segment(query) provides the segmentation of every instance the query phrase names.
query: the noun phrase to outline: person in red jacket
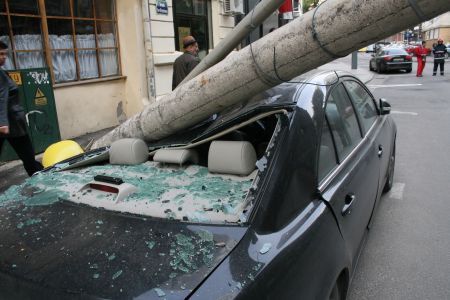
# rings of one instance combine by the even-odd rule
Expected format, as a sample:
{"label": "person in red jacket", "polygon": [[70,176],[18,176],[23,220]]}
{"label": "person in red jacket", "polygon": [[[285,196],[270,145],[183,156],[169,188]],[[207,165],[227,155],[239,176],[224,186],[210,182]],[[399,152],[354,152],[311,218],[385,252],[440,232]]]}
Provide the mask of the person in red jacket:
{"label": "person in red jacket", "polygon": [[422,73],[425,66],[426,61],[426,57],[429,52],[429,51],[425,46],[426,42],[424,41],[423,40],[421,45],[414,49],[414,54],[417,58],[417,61],[418,63],[416,76],[418,77],[422,77]]}

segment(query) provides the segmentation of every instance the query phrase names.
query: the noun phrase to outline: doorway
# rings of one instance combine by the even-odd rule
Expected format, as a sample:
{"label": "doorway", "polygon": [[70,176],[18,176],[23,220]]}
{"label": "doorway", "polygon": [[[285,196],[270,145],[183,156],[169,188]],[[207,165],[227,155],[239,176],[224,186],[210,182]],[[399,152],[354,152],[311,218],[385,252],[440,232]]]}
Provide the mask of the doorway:
{"label": "doorway", "polygon": [[208,17],[208,8],[206,0],[178,0],[174,2],[174,16],[175,38],[175,47],[177,51],[184,51],[182,43],[183,37],[191,35],[196,39],[200,49],[199,56],[201,59],[205,57],[208,52],[209,46]]}

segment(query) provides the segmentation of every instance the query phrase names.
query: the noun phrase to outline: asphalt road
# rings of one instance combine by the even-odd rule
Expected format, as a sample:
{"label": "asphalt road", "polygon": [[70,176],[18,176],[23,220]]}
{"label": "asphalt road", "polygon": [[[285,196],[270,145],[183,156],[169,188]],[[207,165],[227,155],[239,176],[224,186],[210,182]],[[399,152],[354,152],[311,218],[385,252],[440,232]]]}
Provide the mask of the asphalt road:
{"label": "asphalt road", "polygon": [[[447,73],[443,76],[432,77],[432,59],[428,61],[422,78],[415,77],[416,63],[411,74],[393,73],[377,75],[368,84],[376,98],[386,98],[392,106],[392,115],[398,127],[396,167],[393,190],[382,198],[374,223],[370,230],[355,273],[348,298],[352,300],[371,299],[450,299],[450,145],[450,60],[446,62]],[[360,55],[359,68],[368,68],[369,55]]]}

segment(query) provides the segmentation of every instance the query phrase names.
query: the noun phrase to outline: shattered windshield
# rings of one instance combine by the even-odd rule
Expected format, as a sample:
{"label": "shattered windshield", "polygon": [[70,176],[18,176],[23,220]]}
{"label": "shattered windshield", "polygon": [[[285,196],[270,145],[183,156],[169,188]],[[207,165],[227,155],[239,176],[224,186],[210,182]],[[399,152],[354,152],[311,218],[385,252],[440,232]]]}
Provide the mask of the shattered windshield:
{"label": "shattered windshield", "polygon": [[[41,173],[27,180],[24,184],[8,190],[0,196],[0,202],[4,203],[12,200],[22,202],[26,205],[47,205],[64,200],[105,208],[109,210],[120,211],[142,215],[193,222],[221,223],[226,222],[239,222],[239,217],[236,213],[243,209],[245,197],[253,181],[252,177],[231,178],[226,176],[209,174],[207,167],[197,166],[181,167],[169,166],[165,167],[150,161],[143,164],[132,166],[124,166],[110,165],[94,166],[80,170],[59,172]],[[88,186],[96,175],[107,175],[119,177],[125,182],[137,188],[136,192],[122,199],[118,199],[117,194],[113,191],[99,191]]]}
{"label": "shattered windshield", "polygon": [[[109,147],[98,155],[104,157],[103,161],[93,158],[94,163],[68,169],[70,162],[63,163],[59,166],[37,174],[18,186],[13,186],[0,196],[0,206],[18,202],[26,206],[49,206],[65,201],[118,212],[184,222],[216,224],[234,224],[245,223],[252,204],[249,195],[251,190],[256,190],[257,176],[264,171],[270,159],[266,152],[273,146],[273,141],[281,127],[280,116],[286,116],[286,111],[282,109],[273,111],[273,107],[266,112],[253,117],[240,120],[241,124],[231,127],[224,127],[223,132],[203,141],[196,142],[188,149],[163,148],[153,152],[147,161],[137,164],[117,164],[109,162]],[[133,155],[133,151],[121,153],[122,156]],[[184,157],[191,157],[191,160],[177,160]],[[182,151],[183,155],[178,155],[178,151]],[[168,159],[164,159],[164,155],[168,155]]]}

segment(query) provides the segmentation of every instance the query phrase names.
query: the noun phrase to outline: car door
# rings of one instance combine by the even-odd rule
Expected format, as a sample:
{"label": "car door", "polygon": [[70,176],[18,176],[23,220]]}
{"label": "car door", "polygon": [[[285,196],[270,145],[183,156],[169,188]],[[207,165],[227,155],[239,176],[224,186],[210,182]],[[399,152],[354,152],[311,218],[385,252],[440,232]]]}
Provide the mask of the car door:
{"label": "car door", "polygon": [[393,147],[392,143],[391,130],[390,125],[387,121],[387,116],[381,116],[376,104],[374,97],[371,94],[361,83],[353,80],[345,80],[344,84],[355,106],[356,111],[366,137],[372,140],[377,149],[377,153],[379,160],[379,174],[380,172],[379,192],[383,187],[384,183],[384,179],[387,173],[389,165],[389,157]]}
{"label": "car door", "polygon": [[363,137],[363,132],[357,117],[354,106],[351,101],[343,84],[339,84],[331,92],[328,98],[325,110],[326,114],[322,133],[319,160],[319,177],[320,183],[319,190],[324,200],[328,201],[334,213],[344,237],[350,257],[354,258],[358,253],[366,228],[371,216],[377,194],[379,172],[377,151],[374,140],[368,137]]}

